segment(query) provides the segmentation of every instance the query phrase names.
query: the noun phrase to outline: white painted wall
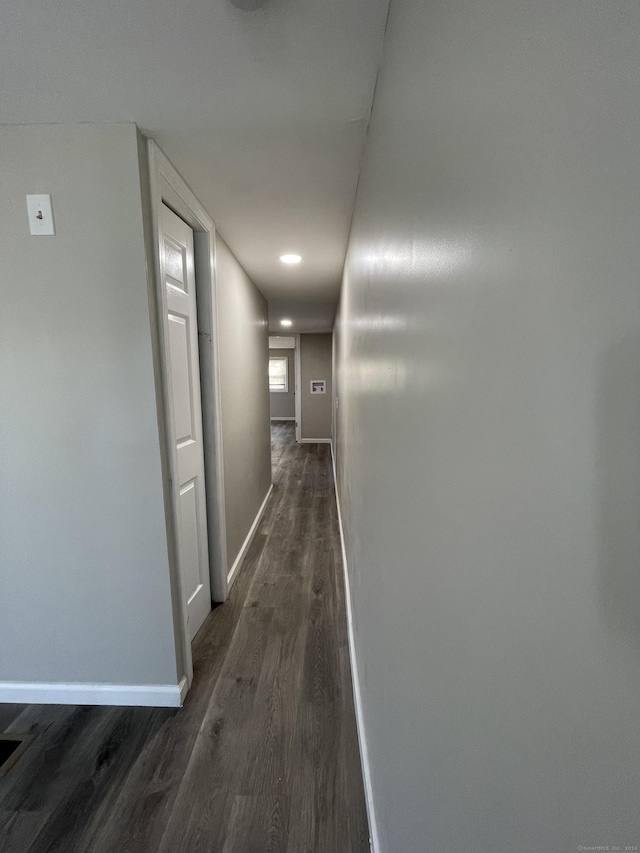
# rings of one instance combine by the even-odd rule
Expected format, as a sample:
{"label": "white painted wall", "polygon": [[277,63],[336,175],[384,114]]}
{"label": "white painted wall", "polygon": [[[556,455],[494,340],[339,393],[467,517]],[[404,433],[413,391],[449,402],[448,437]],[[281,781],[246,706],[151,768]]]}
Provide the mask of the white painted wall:
{"label": "white painted wall", "polygon": [[[160,457],[152,357],[136,129],[133,124],[47,125],[0,128],[0,170],[3,176],[0,210],[1,271],[0,358],[0,682],[82,682],[141,685],[177,683]],[[30,237],[24,195],[35,192],[52,194],[56,233],[55,237]]]}
{"label": "white painted wall", "polygon": [[[331,439],[332,415],[332,334],[313,334],[302,333],[300,337],[300,361],[301,429],[301,439]],[[310,380],[322,380],[326,380],[326,394],[310,394]]]}
{"label": "white painted wall", "polygon": [[352,592],[356,645],[381,853],[469,850],[497,853],[565,853],[585,846],[639,844],[640,664],[640,125],[638,116],[640,7],[634,0],[515,3],[511,0],[392,0],[385,51],[359,187],[337,327],[339,481]]}
{"label": "white painted wall", "polygon": [[271,485],[270,417],[269,408],[267,303],[220,236],[216,239],[216,269],[221,397],[228,564],[231,568]]}

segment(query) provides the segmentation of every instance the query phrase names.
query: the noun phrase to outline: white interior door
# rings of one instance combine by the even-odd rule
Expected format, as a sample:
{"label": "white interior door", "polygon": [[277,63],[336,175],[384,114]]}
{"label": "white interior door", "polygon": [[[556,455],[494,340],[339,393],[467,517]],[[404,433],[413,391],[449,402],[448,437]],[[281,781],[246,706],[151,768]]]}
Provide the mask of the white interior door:
{"label": "white interior door", "polygon": [[180,573],[183,591],[186,600],[189,637],[193,638],[211,609],[209,566],[207,537],[206,504],[199,366],[197,314],[193,235],[191,228],[167,207],[162,205],[162,264],[167,310],[167,356],[170,403],[173,415],[173,434],[177,463],[177,481],[173,485],[178,512],[177,529]]}

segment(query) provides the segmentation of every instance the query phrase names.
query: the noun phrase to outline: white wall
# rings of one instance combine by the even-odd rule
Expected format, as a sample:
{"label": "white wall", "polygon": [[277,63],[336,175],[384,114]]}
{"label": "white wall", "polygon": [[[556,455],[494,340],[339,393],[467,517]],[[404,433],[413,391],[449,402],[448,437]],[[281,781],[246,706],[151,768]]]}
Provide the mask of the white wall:
{"label": "white wall", "polygon": [[638,844],[640,724],[640,173],[638,108],[640,5],[632,1],[568,0],[525,3],[508,0],[392,0],[384,57],[357,198],[337,328],[339,481],[353,599],[356,646],[379,832],[383,853],[468,850],[502,853],[565,853],[587,845]]}
{"label": "white wall", "polygon": [[[0,127],[0,168],[3,178],[0,212],[1,267],[0,366],[1,433],[0,463],[0,682],[83,682],[129,684],[176,684],[177,679],[151,343],[136,131],[134,124]],[[27,224],[25,194],[52,193],[56,236],[31,238]]]}
{"label": "white wall", "polygon": [[[300,368],[301,380],[300,384],[301,402],[301,439],[331,439],[332,416],[332,334],[320,334],[305,333],[300,335]],[[322,380],[326,380],[326,394],[321,395],[310,394],[310,380]]]}
{"label": "white wall", "polygon": [[237,261],[223,240],[217,235],[216,246],[216,269],[220,373],[228,564],[231,569],[271,484],[270,419],[269,409],[267,302]]}

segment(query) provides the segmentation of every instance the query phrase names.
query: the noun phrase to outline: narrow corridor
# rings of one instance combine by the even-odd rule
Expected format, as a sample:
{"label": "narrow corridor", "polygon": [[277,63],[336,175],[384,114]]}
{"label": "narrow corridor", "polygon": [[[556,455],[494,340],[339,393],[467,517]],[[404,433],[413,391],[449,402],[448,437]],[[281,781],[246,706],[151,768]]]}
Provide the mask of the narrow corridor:
{"label": "narrow corridor", "polygon": [[0,705],[0,723],[13,732],[35,732],[39,737],[0,784],[0,853],[276,853],[366,853],[368,835],[351,688],[341,556],[329,445],[296,445],[293,424],[285,423],[272,427],[274,491],[227,603],[214,609],[194,642],[194,682],[182,710],[167,709]]}

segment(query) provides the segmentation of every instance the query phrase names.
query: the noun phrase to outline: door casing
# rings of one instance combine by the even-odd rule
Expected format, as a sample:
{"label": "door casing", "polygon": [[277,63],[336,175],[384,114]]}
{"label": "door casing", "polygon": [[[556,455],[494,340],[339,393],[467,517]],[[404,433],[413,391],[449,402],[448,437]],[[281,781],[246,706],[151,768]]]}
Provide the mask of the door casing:
{"label": "door casing", "polygon": [[295,393],[294,397],[295,409],[295,432],[296,442],[300,443],[301,439],[301,367],[300,344],[300,334],[295,334],[295,348],[294,352],[295,366]]}
{"label": "door casing", "polygon": [[215,224],[176,170],[153,140],[146,140],[146,154],[148,159],[150,222],[149,234],[145,235],[153,255],[154,275],[150,276],[149,294],[151,303],[157,400],[164,487],[165,509],[178,674],[178,679],[186,678],[187,690],[193,679],[191,647],[187,626],[187,606],[182,590],[177,539],[178,508],[172,484],[177,481],[177,458],[171,437],[174,433],[169,395],[167,306],[162,265],[161,207],[164,203],[189,225],[194,233],[194,253],[196,281],[205,478],[207,495],[207,515],[211,592],[213,601],[225,601],[228,594],[224,482],[216,285]]}

